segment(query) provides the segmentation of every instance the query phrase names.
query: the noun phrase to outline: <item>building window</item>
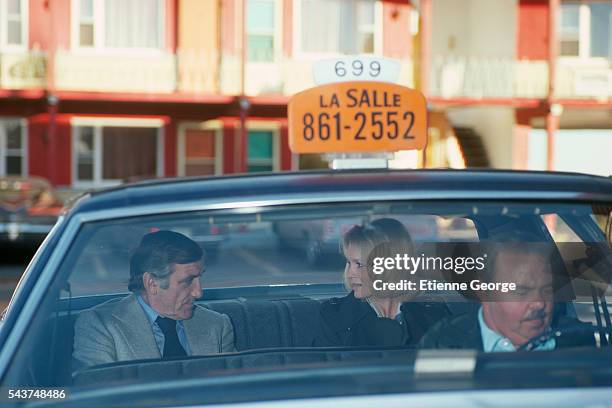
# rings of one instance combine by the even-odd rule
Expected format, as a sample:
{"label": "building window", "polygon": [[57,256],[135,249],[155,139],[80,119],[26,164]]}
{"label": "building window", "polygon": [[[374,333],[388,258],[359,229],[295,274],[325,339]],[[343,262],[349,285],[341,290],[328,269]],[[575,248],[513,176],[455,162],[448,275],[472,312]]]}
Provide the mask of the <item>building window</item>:
{"label": "building window", "polygon": [[15,120],[6,120],[0,121],[0,176],[13,175],[19,176],[26,175],[26,127],[21,119]]}
{"label": "building window", "polygon": [[247,17],[247,36],[248,60],[254,62],[272,62],[274,59],[275,43],[275,14],[276,0],[248,0]]}
{"label": "building window", "polygon": [[247,170],[249,172],[253,172],[274,171],[274,131],[254,130],[248,130],[248,147]]}
{"label": "building window", "polygon": [[76,37],[74,41],[79,47],[112,48],[118,49],[130,48],[158,49],[163,47],[164,29],[164,0],[73,0],[75,15],[79,17],[73,29]]}
{"label": "building window", "polygon": [[565,4],[561,7],[560,30],[560,55],[565,56],[579,56],[579,40],[580,36],[579,25],[579,12],[580,6],[577,4]]}
{"label": "building window", "polygon": [[27,44],[27,0],[0,0],[0,25],[2,45],[4,47],[25,47]]}
{"label": "building window", "polygon": [[79,127],[75,129],[75,139],[76,137],[75,149],[77,157],[77,162],[76,181],[94,181],[94,127]]}
{"label": "building window", "polygon": [[375,44],[375,18],[376,0],[358,0],[354,1],[336,0],[296,0],[300,8],[299,35],[299,49],[305,53],[336,53],[345,54],[374,53]]}
{"label": "building window", "polygon": [[216,173],[216,130],[192,129],[185,130],[184,155],[184,176],[213,175]]}
{"label": "building window", "polygon": [[573,2],[562,3],[559,22],[560,56],[579,57],[583,58],[600,57],[612,60],[612,3],[598,2],[585,2],[581,3]]}
{"label": "building window", "polygon": [[590,35],[591,47],[590,45],[591,56],[596,57],[603,57],[612,60],[612,3],[594,3],[590,5],[591,10]]}
{"label": "building window", "polygon": [[160,128],[154,127],[91,126],[83,125],[73,127],[73,142],[74,156],[73,177],[75,185],[114,185],[123,182],[156,177],[161,175],[160,150],[161,141]]}
{"label": "building window", "polygon": [[84,47],[93,47],[95,43],[94,40],[94,0],[80,0],[79,25],[79,46]]}

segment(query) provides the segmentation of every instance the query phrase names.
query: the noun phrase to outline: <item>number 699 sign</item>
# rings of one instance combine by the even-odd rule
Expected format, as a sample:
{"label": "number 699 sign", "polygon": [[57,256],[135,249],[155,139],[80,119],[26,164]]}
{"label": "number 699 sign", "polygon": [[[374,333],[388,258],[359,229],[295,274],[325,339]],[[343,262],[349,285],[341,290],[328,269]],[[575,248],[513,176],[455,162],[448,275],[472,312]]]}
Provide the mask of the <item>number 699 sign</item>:
{"label": "number 699 sign", "polygon": [[290,149],[295,153],[324,153],[391,151],[421,149],[425,147],[427,126],[427,110],[425,97],[418,91],[390,83],[358,81],[331,84],[316,87],[294,95],[288,104],[289,138]]}

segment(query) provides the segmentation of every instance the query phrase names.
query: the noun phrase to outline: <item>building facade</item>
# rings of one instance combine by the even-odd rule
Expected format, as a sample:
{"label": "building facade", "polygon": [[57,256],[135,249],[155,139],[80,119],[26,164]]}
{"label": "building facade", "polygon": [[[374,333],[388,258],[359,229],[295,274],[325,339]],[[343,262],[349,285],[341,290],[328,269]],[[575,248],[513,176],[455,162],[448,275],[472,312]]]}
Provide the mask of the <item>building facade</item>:
{"label": "building facade", "polygon": [[453,125],[460,143],[462,138],[478,137],[483,145],[487,163],[493,167],[522,169],[575,171],[611,175],[612,167],[608,154],[612,149],[612,2],[599,0],[461,0],[421,0],[421,9],[430,40],[426,41],[427,95],[434,108],[443,111]]}
{"label": "building facade", "polygon": [[430,144],[424,154],[397,159],[413,165],[535,168],[552,163],[563,153],[565,137],[576,142],[587,128],[593,140],[612,139],[611,3],[599,1],[517,0],[167,0],[0,0],[0,175],[15,174],[44,176],[58,187],[73,190],[102,187],[141,178],[225,174],[254,171],[285,171],[326,165],[318,156],[292,154],[288,147],[286,111],[290,95],[312,86],[311,62],[325,57],[369,53],[395,58],[401,62],[400,84],[421,89],[430,100]]}

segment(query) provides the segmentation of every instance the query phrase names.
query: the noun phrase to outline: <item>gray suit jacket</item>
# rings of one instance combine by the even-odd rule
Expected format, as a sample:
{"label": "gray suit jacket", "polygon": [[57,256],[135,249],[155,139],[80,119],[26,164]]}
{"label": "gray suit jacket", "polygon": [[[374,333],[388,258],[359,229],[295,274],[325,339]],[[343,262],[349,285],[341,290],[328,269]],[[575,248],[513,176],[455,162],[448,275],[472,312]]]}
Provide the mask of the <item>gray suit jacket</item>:
{"label": "gray suit jacket", "polygon": [[[90,366],[120,361],[144,359],[157,359],[161,358],[152,329],[146,316],[135,295],[132,294],[124,298],[111,300],[81,313],[76,320],[73,357],[77,366]],[[200,307],[196,305],[192,318],[183,321],[186,336],[193,355],[215,354],[235,351],[233,327],[228,316]]]}

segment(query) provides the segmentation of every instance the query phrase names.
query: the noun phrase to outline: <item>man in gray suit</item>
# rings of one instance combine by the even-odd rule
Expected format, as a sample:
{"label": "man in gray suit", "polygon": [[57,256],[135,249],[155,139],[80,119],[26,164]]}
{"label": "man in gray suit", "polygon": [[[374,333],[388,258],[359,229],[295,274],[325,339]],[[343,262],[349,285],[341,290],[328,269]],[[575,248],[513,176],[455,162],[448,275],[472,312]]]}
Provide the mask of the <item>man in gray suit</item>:
{"label": "man in gray suit", "polygon": [[180,358],[185,356],[235,352],[233,327],[228,316],[194,305],[194,301],[202,295],[200,277],[204,268],[204,253],[196,243],[182,234],[170,231],[159,231],[145,235],[131,259],[129,290],[134,293],[121,299],[114,299],[81,313],[75,323],[74,349],[73,356],[78,366],[90,366],[127,360]]}

